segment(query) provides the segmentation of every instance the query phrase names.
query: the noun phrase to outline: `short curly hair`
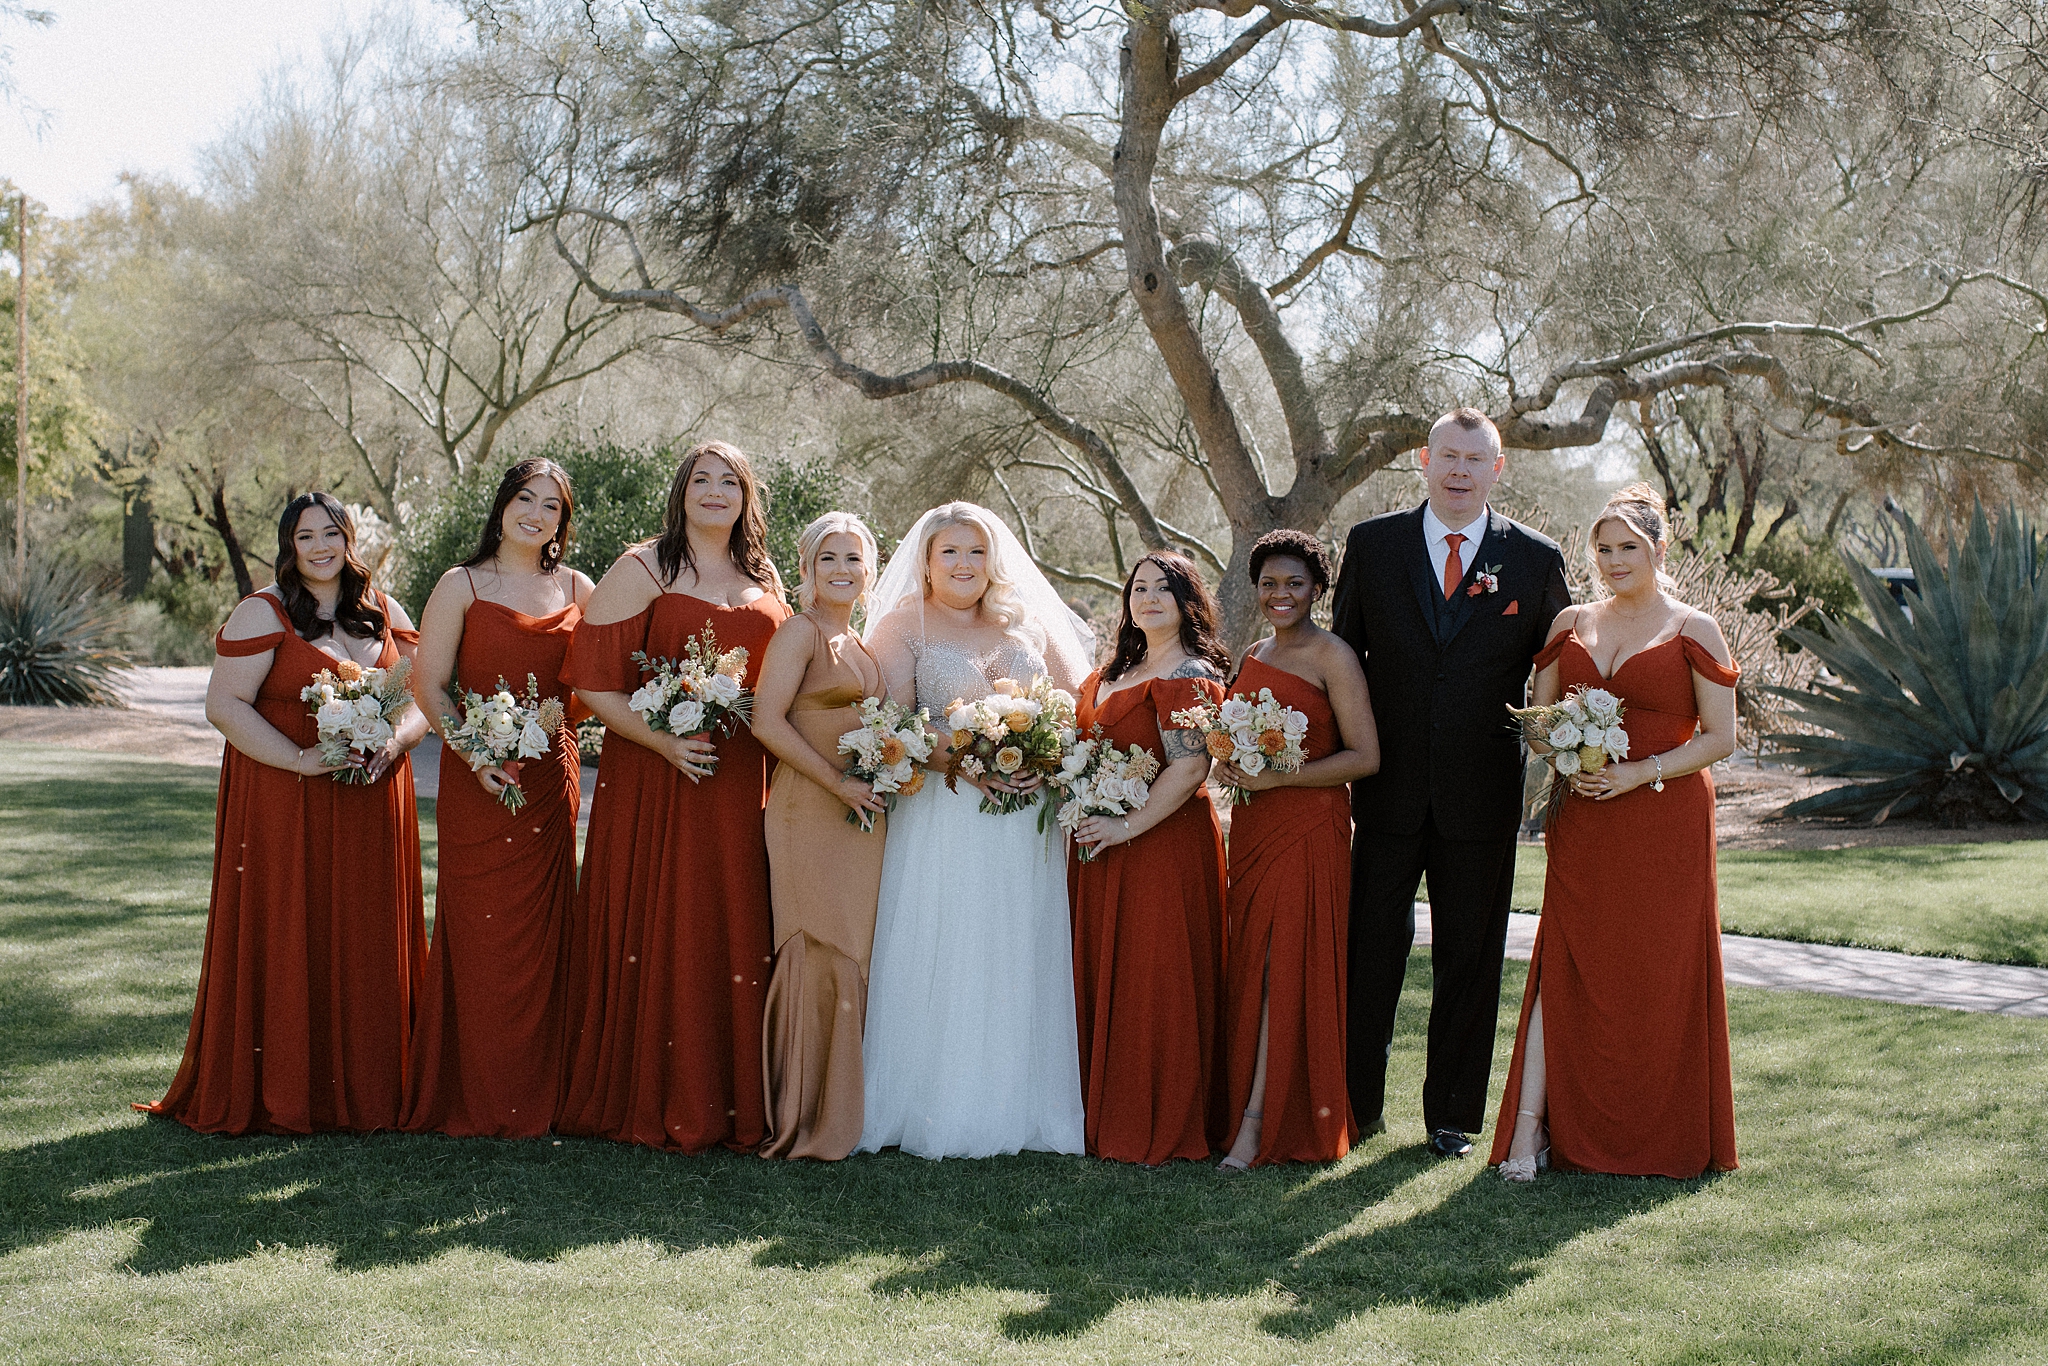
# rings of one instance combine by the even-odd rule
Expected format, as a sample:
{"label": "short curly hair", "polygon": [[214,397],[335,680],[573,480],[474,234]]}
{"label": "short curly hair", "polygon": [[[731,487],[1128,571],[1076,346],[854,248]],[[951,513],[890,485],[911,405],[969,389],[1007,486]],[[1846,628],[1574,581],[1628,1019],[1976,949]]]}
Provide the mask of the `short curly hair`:
{"label": "short curly hair", "polygon": [[1318,592],[1327,591],[1332,581],[1332,566],[1327,550],[1316,537],[1296,529],[1280,529],[1264,534],[1251,548],[1247,572],[1253,584],[1257,584],[1267,560],[1277,556],[1299,559],[1305,565]]}

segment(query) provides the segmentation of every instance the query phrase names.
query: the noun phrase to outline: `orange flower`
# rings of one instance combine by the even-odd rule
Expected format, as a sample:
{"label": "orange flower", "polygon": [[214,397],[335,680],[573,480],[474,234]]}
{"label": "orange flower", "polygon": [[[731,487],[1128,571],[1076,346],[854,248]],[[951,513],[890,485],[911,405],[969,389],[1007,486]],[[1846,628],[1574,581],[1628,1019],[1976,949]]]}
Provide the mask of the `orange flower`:
{"label": "orange flower", "polygon": [[952,733],[951,748],[958,750],[964,750],[972,744],[975,737],[971,731],[963,730],[957,730]]}
{"label": "orange flower", "polygon": [[915,795],[924,785],[926,777],[926,770],[922,768],[917,768],[908,782],[902,785],[900,790],[903,795]]}
{"label": "orange flower", "polygon": [[881,750],[883,764],[892,766],[902,760],[906,752],[905,747],[901,739],[892,734],[884,737]]}
{"label": "orange flower", "polygon": [[1268,729],[1260,734],[1258,744],[1262,753],[1268,756],[1279,755],[1285,748],[1285,737],[1282,731],[1277,729]]}
{"label": "orange flower", "polygon": [[342,660],[337,665],[335,670],[337,678],[344,682],[354,682],[360,680],[364,675],[363,667],[354,660]]}
{"label": "orange flower", "polygon": [[1013,734],[1022,734],[1030,730],[1034,720],[1027,714],[1022,712],[1010,713],[1006,718],[1005,723],[1008,730]]}
{"label": "orange flower", "polygon": [[1209,732],[1206,736],[1205,743],[1208,753],[1213,759],[1227,761],[1234,752],[1234,745],[1228,734],[1223,732]]}

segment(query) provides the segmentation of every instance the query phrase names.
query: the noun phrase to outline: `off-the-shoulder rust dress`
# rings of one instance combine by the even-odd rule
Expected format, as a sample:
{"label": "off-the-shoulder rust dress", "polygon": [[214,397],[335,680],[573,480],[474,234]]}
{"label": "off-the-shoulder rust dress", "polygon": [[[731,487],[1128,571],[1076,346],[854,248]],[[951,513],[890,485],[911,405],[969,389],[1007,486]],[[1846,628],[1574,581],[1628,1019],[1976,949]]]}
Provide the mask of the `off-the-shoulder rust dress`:
{"label": "off-the-shoulder rust dress", "polygon": [[[1091,863],[1070,854],[1069,883],[1073,915],[1076,1000],[1087,1148],[1095,1156],[1152,1165],[1174,1158],[1205,1159],[1222,1138],[1224,1107],[1219,1018],[1225,876],[1220,823],[1200,789],[1168,818],[1127,843],[1108,847]],[[1122,749],[1136,743],[1164,761],[1162,735],[1174,711],[1223,697],[1221,685],[1210,679],[1157,679],[1119,691],[1098,705],[1100,670],[1085,680],[1078,695],[1080,729],[1085,734],[1100,723],[1109,742]]]}
{"label": "off-the-shoulder rust dress", "polygon": [[[765,819],[776,957],[766,1003],[762,1058],[770,1135],[760,1152],[765,1157],[841,1160],[857,1147],[864,1126],[862,1038],[886,832],[886,816],[866,832],[846,820],[847,806],[794,768],[783,764],[774,771]],[[788,715],[789,722],[820,755],[836,758],[838,737],[860,726],[859,704],[868,693],[854,661],[821,655],[811,665]],[[880,665],[870,662],[867,667],[879,687]],[[852,653],[865,649],[850,636]]]}
{"label": "off-the-shoulder rust dress", "polygon": [[[595,1136],[694,1153],[719,1145],[750,1152],[765,1138],[761,1032],[766,988],[773,959],[768,874],[763,824],[770,757],[749,730],[716,737],[719,758],[713,775],[695,784],[662,755],[611,733],[601,756],[571,940],[568,1065],[556,1127],[564,1134]],[[770,595],[733,608],[670,590],[628,620],[600,625],[585,620],[577,626],[561,676],[571,688],[631,693],[644,677],[632,653],[679,659],[688,641],[710,625],[721,649],[744,647],[750,652],[744,686],[753,687],[765,645],[788,611]]]}
{"label": "off-the-shoulder rust dress", "polygon": [[[183,1060],[166,1096],[148,1109],[210,1134],[388,1130],[400,1122],[410,1024],[426,951],[417,811],[409,756],[401,757],[378,782],[363,787],[271,768],[229,746],[225,749],[217,807],[214,871],[200,980]],[[257,594],[279,619],[279,631],[245,639],[216,638],[217,654],[230,657],[276,652],[254,704],[258,713],[296,746],[314,747],[318,732],[300,691],[338,660],[298,637],[274,595]],[[377,665],[389,668],[417,633],[387,628]]]}
{"label": "off-the-shoulder rust dress", "polygon": [[[1346,1072],[1347,949],[1351,852],[1349,785],[1330,787],[1285,787],[1262,791],[1233,812],[1228,854],[1228,961],[1224,995],[1229,1131],[1224,1146],[1235,1144],[1237,1122],[1247,1108],[1257,1059],[1263,983],[1269,984],[1267,1062],[1259,1146],[1253,1165],[1344,1157],[1354,1139]],[[1262,688],[1309,718],[1303,760],[1311,763],[1338,751],[1343,745],[1327,693],[1293,673],[1247,657],[1230,692],[1254,699]]]}
{"label": "off-the-shoulder rust dress", "polygon": [[[1558,1169],[1685,1178],[1737,1166],[1727,1019],[1719,941],[1713,782],[1703,771],[1665,780],[1662,793],[1647,784],[1605,802],[1568,796],[1549,833],[1543,909],[1490,1161],[1504,1161],[1514,1129],[1531,1009],[1542,1000],[1551,1161]],[[1631,760],[1670,751],[1693,737],[1699,724],[1692,675],[1732,687],[1739,674],[1682,634],[1625,659],[1612,678],[1604,678],[1575,634],[1567,630],[1535,658],[1538,670],[1559,659],[1562,688],[1604,688],[1622,699]]]}
{"label": "off-the-shoulder rust dress", "polygon": [[[526,803],[515,812],[484,791],[461,756],[444,749],[436,809],[439,854],[434,930],[413,1038],[412,1087],[404,1127],[461,1136],[533,1137],[551,1127],[561,1085],[569,926],[575,890],[575,847],[580,765],[573,728],[563,726],[551,757],[520,763],[517,778]],[[503,681],[521,699],[532,675],[542,696],[574,701],[559,674],[581,610],[574,604],[539,618],[478,597],[466,611],[456,670],[457,687],[487,696]]]}

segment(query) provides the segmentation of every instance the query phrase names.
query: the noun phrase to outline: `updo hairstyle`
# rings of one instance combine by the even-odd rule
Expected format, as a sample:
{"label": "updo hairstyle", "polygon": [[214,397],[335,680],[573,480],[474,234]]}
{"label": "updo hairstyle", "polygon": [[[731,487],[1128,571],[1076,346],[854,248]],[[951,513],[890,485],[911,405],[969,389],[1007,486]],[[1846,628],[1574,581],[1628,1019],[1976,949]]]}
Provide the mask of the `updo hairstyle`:
{"label": "updo hairstyle", "polygon": [[[1618,520],[1656,548],[1668,548],[1668,524],[1664,496],[1650,484],[1638,481],[1615,492],[1592,523],[1588,533],[1587,550],[1590,558],[1595,552],[1600,528],[1607,520]],[[1676,585],[1660,564],[1655,572],[1659,587],[1668,591]]]}
{"label": "updo hairstyle", "polygon": [[864,521],[853,513],[835,510],[823,514],[808,525],[801,533],[797,547],[799,576],[797,595],[799,610],[807,610],[816,603],[815,561],[825,539],[835,534],[852,534],[858,539],[863,551],[866,581],[862,591],[862,598],[875,586],[880,571],[880,553],[874,534]]}

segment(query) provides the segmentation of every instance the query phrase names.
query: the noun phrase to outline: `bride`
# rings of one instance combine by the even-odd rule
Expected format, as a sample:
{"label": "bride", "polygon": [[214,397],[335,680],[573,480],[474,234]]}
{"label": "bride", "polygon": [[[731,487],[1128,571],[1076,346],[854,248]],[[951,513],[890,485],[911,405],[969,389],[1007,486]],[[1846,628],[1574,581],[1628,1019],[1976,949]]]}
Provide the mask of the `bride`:
{"label": "bride", "polygon": [[[1064,849],[1056,834],[1040,834],[1036,805],[1006,816],[980,812],[982,794],[1027,790],[991,774],[954,792],[935,779],[899,801],[890,817],[883,862],[864,1038],[865,1116],[859,1150],[901,1149],[924,1157],[979,1157],[1028,1149],[1081,1154],[1085,1144]],[[997,679],[1044,676],[1071,692],[1092,663],[1093,634],[1058,597],[1000,518],[978,505],[956,501],[931,510],[907,534],[872,598],[877,615],[867,634],[892,697],[942,718],[950,701],[988,695]]]}

